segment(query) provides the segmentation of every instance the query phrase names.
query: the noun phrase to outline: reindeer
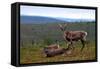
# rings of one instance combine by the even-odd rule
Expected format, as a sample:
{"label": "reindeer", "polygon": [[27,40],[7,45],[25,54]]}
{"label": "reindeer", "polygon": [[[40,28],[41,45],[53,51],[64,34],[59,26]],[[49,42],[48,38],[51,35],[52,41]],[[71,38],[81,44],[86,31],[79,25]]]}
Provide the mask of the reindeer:
{"label": "reindeer", "polygon": [[63,52],[61,48],[56,49],[52,49],[44,48],[44,52],[47,58],[48,57],[52,57],[59,54],[62,54]]}
{"label": "reindeer", "polygon": [[68,48],[63,48],[51,49],[44,48],[44,52],[47,58],[48,57],[53,57],[57,55],[66,54],[70,54],[71,52],[72,51]]}
{"label": "reindeer", "polygon": [[[71,54],[72,50],[70,47],[66,48],[61,48],[58,43],[57,44],[53,44],[49,45],[48,46],[43,48],[43,51],[47,58],[48,57],[52,57],[57,55],[61,55],[62,53],[63,57],[65,53],[67,55]],[[56,40],[56,42],[57,42],[57,41]]]}
{"label": "reindeer", "polygon": [[75,42],[80,40],[82,44],[81,52],[82,51],[83,51],[84,46],[85,48],[85,44],[86,40],[87,32],[83,31],[69,31],[65,30],[67,25],[68,24],[63,25],[59,24],[59,26],[61,30],[62,32],[63,30],[63,36],[66,43],[68,42],[68,47],[72,48],[73,50],[74,48],[74,44],[73,46],[74,42]]}
{"label": "reindeer", "polygon": [[61,53],[63,57],[65,53],[66,56],[67,55],[71,54],[72,50],[70,47],[66,48],[60,48],[62,47],[56,48],[48,48],[44,47],[43,52],[44,50],[44,55],[45,53],[46,57],[53,57],[57,55],[61,55]]}

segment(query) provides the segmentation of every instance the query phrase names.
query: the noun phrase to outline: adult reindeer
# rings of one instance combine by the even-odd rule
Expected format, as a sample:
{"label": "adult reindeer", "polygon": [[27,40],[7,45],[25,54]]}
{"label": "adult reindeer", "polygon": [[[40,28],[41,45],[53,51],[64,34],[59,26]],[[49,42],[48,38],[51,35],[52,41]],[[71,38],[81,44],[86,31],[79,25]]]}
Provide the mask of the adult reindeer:
{"label": "adult reindeer", "polygon": [[67,25],[68,24],[63,25],[59,24],[60,29],[63,31],[63,36],[66,42],[68,42],[68,47],[72,48],[73,50],[74,48],[74,47],[73,43],[80,40],[82,44],[82,45],[81,52],[85,46],[86,39],[87,33],[88,32],[82,31],[69,31],[65,30],[65,29]]}

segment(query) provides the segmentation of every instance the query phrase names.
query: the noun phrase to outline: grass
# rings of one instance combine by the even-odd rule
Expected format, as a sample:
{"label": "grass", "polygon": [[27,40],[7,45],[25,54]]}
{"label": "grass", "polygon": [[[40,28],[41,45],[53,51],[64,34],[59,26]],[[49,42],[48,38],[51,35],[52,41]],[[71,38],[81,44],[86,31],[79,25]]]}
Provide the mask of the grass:
{"label": "grass", "polygon": [[[21,45],[20,50],[20,63],[23,64],[32,63],[36,63],[51,62],[55,62],[66,61],[70,61],[85,60],[94,60],[95,58],[95,42],[92,41],[91,43],[90,41],[84,49],[83,52],[80,52],[81,46],[80,42],[75,43],[75,47],[76,45],[75,49],[72,54],[68,55],[63,55],[65,56],[59,55],[58,55],[54,57],[45,57],[45,54],[43,52],[43,47],[47,45],[43,45],[42,43],[43,46],[34,45],[28,46],[24,46],[22,47]],[[61,47],[66,48],[66,44],[64,43],[60,43]]]}

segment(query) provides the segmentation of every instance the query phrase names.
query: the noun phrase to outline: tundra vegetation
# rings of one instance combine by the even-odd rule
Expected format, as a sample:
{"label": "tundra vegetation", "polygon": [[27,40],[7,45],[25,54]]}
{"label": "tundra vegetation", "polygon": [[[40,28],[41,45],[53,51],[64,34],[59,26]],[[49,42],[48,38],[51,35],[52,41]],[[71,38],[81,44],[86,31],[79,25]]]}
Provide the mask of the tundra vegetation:
{"label": "tundra vegetation", "polygon": [[[88,33],[87,38],[86,45],[81,53],[80,51],[82,47],[81,41],[79,41],[75,43],[74,42],[75,50],[74,48],[73,53],[66,55],[59,55],[52,57],[45,57],[45,55],[43,51],[44,47],[45,47],[49,46],[47,45],[56,44],[58,41],[60,48],[64,49],[62,48],[66,48],[68,47],[63,37],[62,38],[63,33],[60,29],[58,24],[60,24],[59,23],[52,23],[38,24],[23,24],[22,22],[20,29],[21,29],[20,34],[21,39],[20,40],[20,62],[21,64],[34,63],[52,62],[57,62],[68,61],[72,61],[89,60],[94,60],[96,56],[95,50],[96,46],[96,44],[95,39],[96,41],[95,35],[96,37],[95,32],[95,22],[85,22],[85,23],[80,22],[78,23],[68,23],[67,28],[66,26],[66,30],[71,31],[69,30],[74,31],[86,31]],[[61,25],[62,24],[63,25],[66,23],[60,23]]]}

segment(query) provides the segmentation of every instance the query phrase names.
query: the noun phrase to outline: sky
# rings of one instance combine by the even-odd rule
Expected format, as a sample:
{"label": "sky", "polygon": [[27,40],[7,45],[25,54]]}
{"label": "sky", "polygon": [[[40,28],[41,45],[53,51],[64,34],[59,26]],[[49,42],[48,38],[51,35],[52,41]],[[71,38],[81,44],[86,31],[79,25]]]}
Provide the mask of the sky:
{"label": "sky", "polygon": [[91,9],[83,9],[69,8],[62,8],[52,7],[48,7],[34,6],[24,6],[24,5],[20,7],[20,15],[23,16],[23,15],[28,16],[43,16],[57,18],[55,17],[64,18],[68,18],[81,19],[90,19],[95,20],[95,10]]}

